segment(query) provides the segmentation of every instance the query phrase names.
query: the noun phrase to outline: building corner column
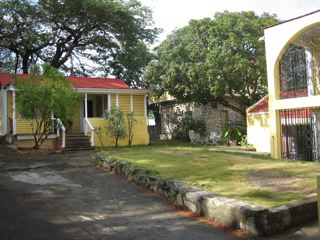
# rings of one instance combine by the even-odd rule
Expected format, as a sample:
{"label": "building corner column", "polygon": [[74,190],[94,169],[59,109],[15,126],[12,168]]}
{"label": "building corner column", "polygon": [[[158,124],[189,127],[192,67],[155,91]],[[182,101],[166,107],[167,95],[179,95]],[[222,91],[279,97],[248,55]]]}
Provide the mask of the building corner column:
{"label": "building corner column", "polygon": [[85,93],[85,119],[89,118],[88,117],[88,112],[87,99],[87,93]]}
{"label": "building corner column", "polygon": [[14,137],[16,134],[16,100],[15,102],[16,98],[16,94],[14,89],[12,92],[12,130]]}

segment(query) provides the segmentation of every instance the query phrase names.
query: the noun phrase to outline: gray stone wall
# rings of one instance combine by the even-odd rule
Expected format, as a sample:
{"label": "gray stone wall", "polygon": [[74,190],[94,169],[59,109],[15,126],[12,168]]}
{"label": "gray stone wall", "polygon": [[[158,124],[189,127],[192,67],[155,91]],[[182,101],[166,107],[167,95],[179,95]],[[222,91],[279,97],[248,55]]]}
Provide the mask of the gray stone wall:
{"label": "gray stone wall", "polygon": [[176,115],[180,115],[183,117],[189,114],[196,118],[201,118],[205,120],[208,133],[214,132],[222,136],[225,131],[228,127],[230,123],[245,123],[245,118],[238,113],[220,104],[213,106],[209,104],[207,105],[196,105],[192,103],[181,102],[173,101],[166,102],[160,103],[161,132],[161,139],[170,139],[173,133],[176,126],[172,121]]}
{"label": "gray stone wall", "polygon": [[243,123],[245,122],[245,118],[238,113],[220,104],[216,104],[218,105],[214,107],[211,105],[203,105],[195,106],[193,110],[193,116],[196,117],[203,118],[205,121],[208,132],[215,132],[221,135],[223,135],[223,134],[230,124],[239,123]]}
{"label": "gray stone wall", "polygon": [[168,101],[160,104],[160,108],[159,109],[160,113],[161,125],[161,130],[160,139],[164,140],[167,139],[171,139],[175,129],[176,125],[174,122],[174,119],[183,117],[190,112],[192,112],[194,107],[192,103],[181,102],[175,101]]}

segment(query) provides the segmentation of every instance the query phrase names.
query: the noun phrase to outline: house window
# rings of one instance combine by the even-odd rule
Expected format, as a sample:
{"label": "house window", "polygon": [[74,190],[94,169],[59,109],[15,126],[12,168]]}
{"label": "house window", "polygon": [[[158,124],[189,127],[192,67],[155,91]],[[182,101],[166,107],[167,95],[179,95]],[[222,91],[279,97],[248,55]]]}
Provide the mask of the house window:
{"label": "house window", "polygon": [[280,62],[279,68],[280,70],[280,98],[290,98],[303,97],[308,95],[308,88],[307,65],[307,57],[306,52],[304,48],[296,45],[290,45],[286,50]]}

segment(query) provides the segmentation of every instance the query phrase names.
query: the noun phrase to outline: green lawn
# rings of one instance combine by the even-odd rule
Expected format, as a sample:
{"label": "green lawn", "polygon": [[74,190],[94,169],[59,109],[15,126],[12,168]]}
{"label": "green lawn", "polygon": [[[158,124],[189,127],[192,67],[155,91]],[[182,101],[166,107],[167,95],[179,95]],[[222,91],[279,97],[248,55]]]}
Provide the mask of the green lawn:
{"label": "green lawn", "polygon": [[207,191],[242,200],[251,203],[267,207],[273,207],[289,203],[298,200],[314,197],[316,192],[316,183],[315,174],[320,172],[320,163],[315,163],[298,161],[276,160],[260,156],[252,156],[248,154],[219,152],[208,147],[194,145],[170,141],[165,142],[156,142],[148,146],[118,147],[120,148],[106,148],[107,154],[115,158],[128,160],[143,168],[157,171],[162,178],[169,179],[173,178],[182,180],[201,187]]}

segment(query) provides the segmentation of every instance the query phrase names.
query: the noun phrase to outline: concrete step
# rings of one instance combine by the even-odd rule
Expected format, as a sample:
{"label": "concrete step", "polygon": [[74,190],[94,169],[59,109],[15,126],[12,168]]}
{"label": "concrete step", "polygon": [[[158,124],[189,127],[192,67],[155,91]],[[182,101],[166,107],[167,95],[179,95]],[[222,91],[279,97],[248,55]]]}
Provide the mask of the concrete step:
{"label": "concrete step", "polygon": [[66,143],[70,143],[68,142],[73,143],[81,143],[79,144],[89,142],[91,141],[87,138],[83,139],[66,139]]}
{"label": "concrete step", "polygon": [[74,151],[89,150],[93,150],[96,148],[89,146],[91,147],[84,147],[70,148],[64,148],[63,151]]}
{"label": "concrete step", "polygon": [[66,145],[64,151],[70,151],[87,150],[91,150],[95,148],[91,146],[91,145],[89,137],[81,133],[73,133],[71,134],[67,134],[66,137]]}
{"label": "concrete step", "polygon": [[66,139],[88,139],[91,137],[85,136],[66,136]]}

